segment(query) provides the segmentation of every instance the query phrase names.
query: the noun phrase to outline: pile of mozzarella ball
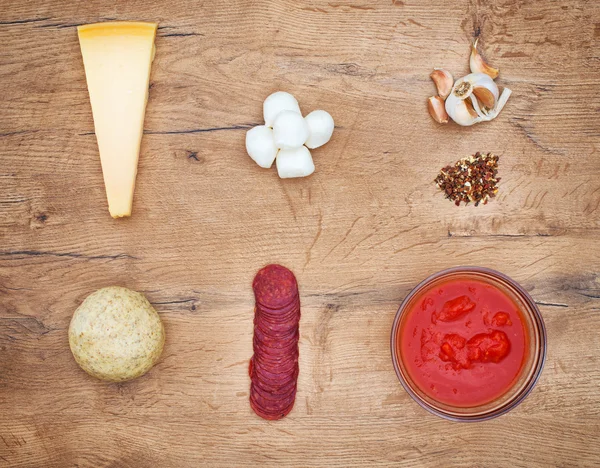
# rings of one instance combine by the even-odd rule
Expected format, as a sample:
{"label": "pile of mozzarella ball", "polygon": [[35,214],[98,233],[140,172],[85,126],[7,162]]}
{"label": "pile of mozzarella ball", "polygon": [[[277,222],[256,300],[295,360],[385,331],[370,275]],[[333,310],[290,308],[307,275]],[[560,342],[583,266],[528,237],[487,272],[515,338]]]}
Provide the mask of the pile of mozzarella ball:
{"label": "pile of mozzarella ball", "polygon": [[278,91],[267,97],[263,105],[265,125],[256,126],[246,133],[246,148],[249,155],[260,167],[270,168],[275,160],[279,178],[285,178],[306,177],[313,173],[315,168],[309,148],[314,149],[323,145],[329,141],[334,129],[334,121],[330,114],[322,110],[316,110],[310,113],[306,117],[302,117],[298,102],[292,95],[286,92]]}

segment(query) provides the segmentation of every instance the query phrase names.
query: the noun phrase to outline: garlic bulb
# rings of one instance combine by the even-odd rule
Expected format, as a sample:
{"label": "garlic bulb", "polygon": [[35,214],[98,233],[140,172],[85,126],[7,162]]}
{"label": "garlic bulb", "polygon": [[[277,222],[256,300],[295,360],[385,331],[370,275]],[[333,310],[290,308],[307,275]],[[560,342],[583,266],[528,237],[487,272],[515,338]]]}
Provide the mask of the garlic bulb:
{"label": "garlic bulb", "polygon": [[472,73],[484,73],[494,79],[498,76],[499,70],[494,68],[487,64],[483,58],[479,53],[477,49],[477,44],[478,40],[477,39],[471,47],[470,64],[470,69]]}
{"label": "garlic bulb", "polygon": [[445,103],[445,108],[448,115],[458,124],[464,126],[469,126],[484,121],[489,121],[493,119],[499,114],[511,93],[506,87],[500,97],[498,87],[492,78],[488,75],[484,73],[472,73],[456,81]]}

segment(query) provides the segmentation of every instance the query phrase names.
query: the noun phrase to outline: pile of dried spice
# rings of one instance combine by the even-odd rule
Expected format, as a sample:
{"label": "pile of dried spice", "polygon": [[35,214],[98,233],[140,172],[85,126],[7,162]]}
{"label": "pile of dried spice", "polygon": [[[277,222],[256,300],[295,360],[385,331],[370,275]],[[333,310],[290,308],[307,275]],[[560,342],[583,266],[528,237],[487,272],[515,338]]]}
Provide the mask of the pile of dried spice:
{"label": "pile of dried spice", "polygon": [[477,206],[482,202],[487,205],[488,200],[496,195],[498,191],[497,183],[501,180],[496,177],[497,173],[499,157],[491,153],[485,154],[478,152],[474,155],[460,160],[453,166],[444,167],[434,181],[445,194],[447,198],[455,202],[458,207],[461,201],[467,203],[472,202]]}

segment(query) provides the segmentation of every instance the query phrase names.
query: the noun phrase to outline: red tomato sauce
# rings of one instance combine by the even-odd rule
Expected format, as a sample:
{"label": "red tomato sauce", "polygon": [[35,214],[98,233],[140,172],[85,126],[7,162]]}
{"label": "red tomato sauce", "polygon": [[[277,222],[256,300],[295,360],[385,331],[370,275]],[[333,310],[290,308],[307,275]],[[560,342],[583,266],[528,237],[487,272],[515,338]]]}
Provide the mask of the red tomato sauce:
{"label": "red tomato sauce", "polygon": [[400,332],[400,351],[404,365],[410,377],[420,390],[434,400],[454,406],[465,407],[479,406],[490,402],[504,394],[517,379],[527,357],[528,339],[520,310],[511,298],[501,290],[485,282],[471,279],[453,279],[424,290],[415,299],[403,322]]}

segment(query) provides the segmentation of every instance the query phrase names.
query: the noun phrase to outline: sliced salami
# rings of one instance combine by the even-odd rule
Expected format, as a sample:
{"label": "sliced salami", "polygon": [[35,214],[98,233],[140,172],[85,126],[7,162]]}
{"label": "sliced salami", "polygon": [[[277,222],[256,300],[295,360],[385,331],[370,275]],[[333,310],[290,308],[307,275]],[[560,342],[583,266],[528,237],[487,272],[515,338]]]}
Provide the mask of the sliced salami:
{"label": "sliced salami", "polygon": [[254,321],[253,356],[250,361],[249,372],[251,381],[250,392],[250,405],[257,415],[268,420],[276,420],[285,417],[293,409],[297,387],[299,349],[298,345],[299,337],[300,303],[297,281],[292,272],[281,265],[268,265],[257,272],[253,282],[253,287],[256,303]]}

